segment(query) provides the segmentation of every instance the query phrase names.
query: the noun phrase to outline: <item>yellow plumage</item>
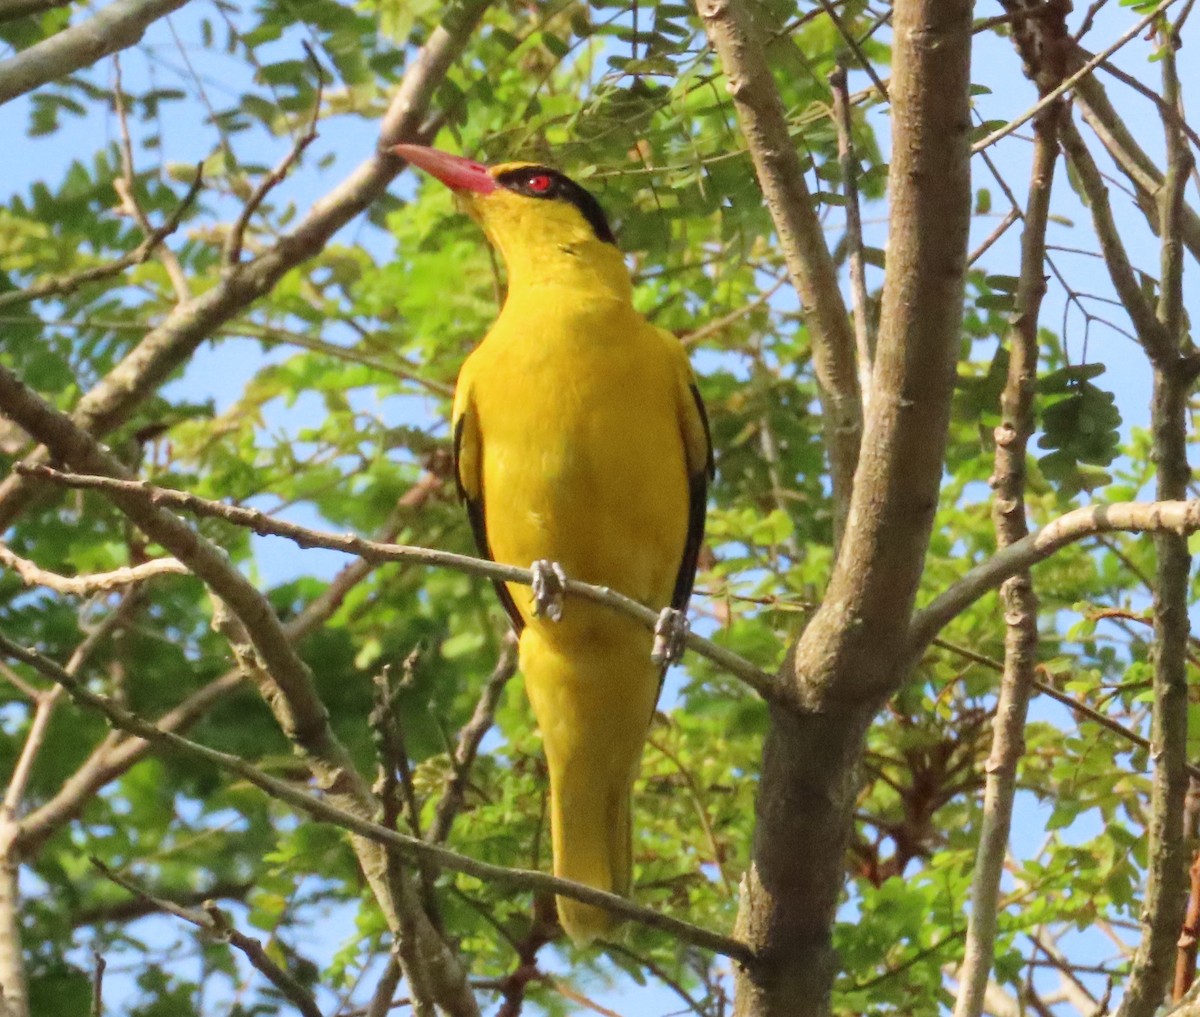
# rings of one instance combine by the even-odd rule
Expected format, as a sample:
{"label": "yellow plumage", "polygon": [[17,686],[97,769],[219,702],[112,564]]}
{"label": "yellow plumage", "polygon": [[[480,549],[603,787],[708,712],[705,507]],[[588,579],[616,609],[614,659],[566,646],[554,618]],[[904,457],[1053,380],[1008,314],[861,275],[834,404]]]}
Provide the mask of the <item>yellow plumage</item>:
{"label": "yellow plumage", "polygon": [[[576,204],[499,187],[487,193],[466,193],[464,203],[502,254],[508,268],[508,296],[497,322],[462,367],[453,408],[458,478],[484,552],[500,562],[526,566],[540,558],[558,562],[570,578],[611,587],[657,610],[686,604],[702,527],[705,484],[711,456],[705,422],[684,351],[676,338],[648,324],[632,306],[629,276],[615,244],[604,242]],[[653,636],[644,626],[613,609],[570,598],[558,623],[532,614],[530,588],[509,583],[504,599],[520,635],[520,665],[545,746],[550,778],[553,857],[556,875],[622,894],[629,892],[631,873],[630,794],[660,686],[662,668],[651,660]],[[612,926],[607,912],[559,897],[559,918],[571,938],[584,942]],[[487,171],[501,181],[526,167],[514,163]]]}

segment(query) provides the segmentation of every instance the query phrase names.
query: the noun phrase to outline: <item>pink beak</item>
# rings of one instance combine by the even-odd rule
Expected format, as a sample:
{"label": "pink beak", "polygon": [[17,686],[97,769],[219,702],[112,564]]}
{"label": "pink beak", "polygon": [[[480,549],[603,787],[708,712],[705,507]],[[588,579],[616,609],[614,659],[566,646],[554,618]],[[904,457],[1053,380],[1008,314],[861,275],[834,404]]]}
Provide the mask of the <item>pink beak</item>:
{"label": "pink beak", "polygon": [[497,185],[485,165],[426,146],[406,144],[399,144],[391,148],[392,152],[412,165],[426,171],[453,190],[487,194],[495,190]]}

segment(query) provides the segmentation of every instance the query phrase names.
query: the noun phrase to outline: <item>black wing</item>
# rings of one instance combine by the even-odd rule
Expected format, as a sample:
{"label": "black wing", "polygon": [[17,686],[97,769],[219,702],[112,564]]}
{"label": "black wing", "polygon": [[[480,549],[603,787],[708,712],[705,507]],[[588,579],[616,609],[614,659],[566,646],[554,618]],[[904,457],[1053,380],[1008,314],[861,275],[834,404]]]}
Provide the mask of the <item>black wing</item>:
{"label": "black wing", "polygon": [[715,467],[711,434],[706,412],[697,386],[693,383],[689,387],[704,429],[707,445],[707,458],[705,469],[689,479],[689,507],[687,536],[671,602],[672,607],[680,611],[685,611],[692,591],[699,553],[703,541],[709,479],[713,478]]}
{"label": "black wing", "polygon": [[[483,498],[473,499],[469,497],[463,485],[459,471],[460,446],[465,418],[465,413],[458,421],[454,429],[453,444],[454,474],[458,493],[465,506],[478,551],[481,557],[494,561],[487,537],[485,515]],[[509,618],[514,631],[519,637],[524,626],[524,622],[505,583],[500,581],[494,581],[493,585]]]}

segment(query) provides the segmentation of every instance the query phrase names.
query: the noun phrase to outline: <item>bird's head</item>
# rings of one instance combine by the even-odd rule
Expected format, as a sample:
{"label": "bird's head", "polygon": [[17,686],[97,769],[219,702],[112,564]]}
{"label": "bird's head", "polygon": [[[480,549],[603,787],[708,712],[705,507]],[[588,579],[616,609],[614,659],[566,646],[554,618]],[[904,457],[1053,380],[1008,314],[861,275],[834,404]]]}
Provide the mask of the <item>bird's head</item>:
{"label": "bird's head", "polygon": [[403,144],[392,147],[392,152],[438,179],[453,191],[461,207],[482,226],[490,241],[500,250],[512,275],[536,264],[545,265],[562,259],[622,264],[613,233],[601,207],[593,195],[559,171],[537,163],[513,162],[489,166],[429,147]]}

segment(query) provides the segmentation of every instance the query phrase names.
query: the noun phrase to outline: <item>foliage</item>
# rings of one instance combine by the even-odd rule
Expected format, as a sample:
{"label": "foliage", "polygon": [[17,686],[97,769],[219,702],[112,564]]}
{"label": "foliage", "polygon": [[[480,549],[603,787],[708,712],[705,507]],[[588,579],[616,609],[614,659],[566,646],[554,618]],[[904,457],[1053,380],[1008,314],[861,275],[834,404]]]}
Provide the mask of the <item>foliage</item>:
{"label": "foliage", "polygon": [[[554,161],[595,191],[612,216],[636,276],[639,307],[690,344],[719,453],[693,625],[769,671],[822,598],[833,561],[833,518],[816,381],[806,320],[785,286],[786,268],[704,30],[690,7],[670,2],[495,4],[436,93],[441,143],[492,161],[526,156]],[[260,253],[370,148],[392,88],[439,19],[443,4],[384,1],[237,4],[190,7],[122,57],[124,124],[116,109],[110,61],[47,86],[5,112],[48,157],[0,206],[0,360],[56,406],[70,410],[180,299],[162,249],[140,265],[35,301],[3,302],[18,290],[128,256],[145,238],[113,190],[125,180],[139,209],[156,225],[178,208],[195,162],[204,164],[203,188],[166,244],[194,296],[220,282],[223,244],[242,204],[305,126],[321,93],[301,43],[311,43],[324,70],[317,141],[249,221],[247,252]],[[406,175],[365,216],[234,317],[104,440],[146,480],[323,526],[472,554],[471,534],[446,473],[448,395],[459,364],[494,316],[503,280],[481,237],[443,189]],[[109,1014],[288,1013],[289,1005],[228,950],[173,918],[128,916],[127,895],[87,862],[93,856],[164,898],[217,901],[326,1004],[361,997],[387,950],[386,928],[345,839],[195,759],[163,753],[115,774],[24,858],[26,966],[35,1015],[86,1012],[95,950],[109,961]],[[962,941],[1004,628],[995,597],[986,596],[948,626],[870,732],[835,941],[844,968],[833,989],[837,1014],[944,1014]],[[1143,893],[1150,760],[1145,750],[1045,699],[1028,726],[995,976],[1014,995],[1046,986],[1040,971],[1060,940],[1095,998],[1122,976]],[[340,737],[363,773],[373,774],[372,679],[383,667],[406,668],[399,704],[423,829],[431,822],[451,766],[448,755],[499,655],[506,620],[487,584],[454,572],[384,564],[352,586],[299,645]],[[750,854],[766,707],[733,679],[697,657],[669,679],[637,789],[636,899],[707,928],[729,930]],[[1151,542],[1122,534],[1065,550],[1038,569],[1042,679],[1134,731],[1147,732]],[[1027,502],[1039,524],[1080,503],[1136,499],[1152,479],[1144,410],[1123,379],[1125,352],[1082,355],[1045,315]],[[1014,245],[1001,243],[970,274],[947,469],[919,601],[927,601],[995,550],[988,482],[1016,270]],[[201,582],[168,575],[141,586],[85,667],[88,684],[154,719],[210,686],[235,665]],[[667,1011],[664,982],[706,1014],[726,1013],[730,966],[649,929],[629,927],[616,944],[587,950],[556,943],[558,974],[529,986],[528,1012],[573,1013],[582,995],[631,1012]],[[545,767],[518,679],[508,685],[448,845],[496,865],[546,868]],[[831,237],[843,231],[843,182],[827,80],[845,46],[821,8],[773,1],[757,6],[791,128]],[[114,569],[161,555],[103,497],[42,495],[10,525],[6,545],[49,571],[75,576]],[[534,922],[528,894],[442,871],[435,898],[474,980],[496,985],[512,972]],[[264,590],[285,623],[314,608],[345,559],[256,538],[222,521],[197,523]],[[120,603],[119,594],[77,599],[26,586],[9,571],[0,576],[0,632],[61,662]],[[229,685],[188,735],[290,780],[306,780],[253,684]],[[36,815],[115,739],[97,716],[64,703],[54,714],[25,794],[24,814]],[[879,99],[854,106],[854,138],[867,219],[884,209],[887,156]],[[35,716],[20,685],[0,684],[0,772],[11,772]],[[840,2],[839,20],[885,70],[891,41],[872,6]],[[81,13],[62,7],[0,25],[0,37],[15,51],[51,35]],[[1095,248],[1064,193],[1058,239]],[[978,191],[978,240],[999,221],[990,184]],[[0,432],[5,470],[30,448],[19,429]],[[1017,56],[975,75],[1015,81]],[[401,499],[432,473],[432,493],[412,504]],[[868,256],[881,265],[883,237],[868,227]],[[1072,300],[1090,269],[1072,264]]]}

